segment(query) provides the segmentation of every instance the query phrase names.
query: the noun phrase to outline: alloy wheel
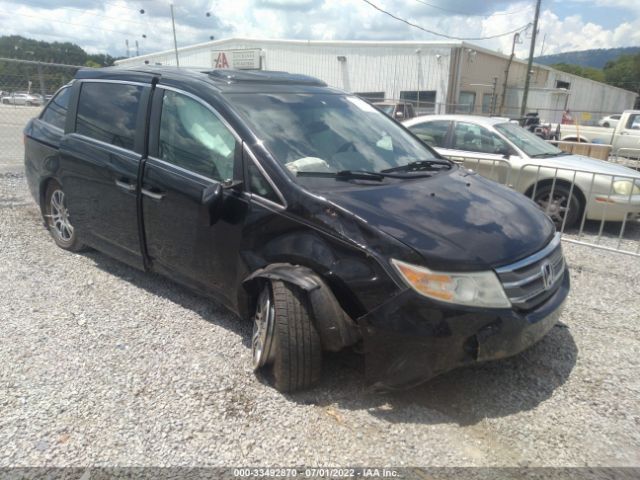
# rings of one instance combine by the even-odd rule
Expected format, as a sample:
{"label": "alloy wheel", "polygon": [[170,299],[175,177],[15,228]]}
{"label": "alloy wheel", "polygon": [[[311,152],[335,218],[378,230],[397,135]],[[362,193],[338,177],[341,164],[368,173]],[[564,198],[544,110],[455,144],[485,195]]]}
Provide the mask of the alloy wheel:
{"label": "alloy wheel", "polygon": [[268,284],[262,291],[258,299],[254,319],[252,341],[252,354],[253,366],[255,370],[259,369],[267,364],[272,360],[272,356],[275,320],[275,307],[273,303],[271,290]]}
{"label": "alloy wheel", "polygon": [[63,242],[71,242],[74,230],[74,229],[70,221],[69,214],[65,201],[65,196],[63,190],[57,189],[51,194],[49,221],[55,235]]}
{"label": "alloy wheel", "polygon": [[561,225],[567,212],[568,196],[560,192],[555,192],[552,199],[550,193],[545,194],[537,198],[536,202],[541,208],[557,225]]}

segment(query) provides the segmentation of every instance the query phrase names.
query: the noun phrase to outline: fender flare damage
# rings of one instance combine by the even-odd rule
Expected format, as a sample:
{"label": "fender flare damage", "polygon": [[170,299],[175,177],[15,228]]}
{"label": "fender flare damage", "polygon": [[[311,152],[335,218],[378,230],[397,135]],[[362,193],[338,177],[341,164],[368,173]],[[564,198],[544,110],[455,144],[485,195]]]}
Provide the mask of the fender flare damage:
{"label": "fender flare damage", "polygon": [[257,289],[260,279],[278,280],[292,284],[306,292],[312,311],[314,323],[320,337],[323,350],[336,352],[359,341],[361,337],[360,330],[354,321],[342,308],[330,288],[324,280],[312,270],[303,266],[284,263],[275,263],[254,272],[242,281],[242,285],[250,294],[258,294]]}

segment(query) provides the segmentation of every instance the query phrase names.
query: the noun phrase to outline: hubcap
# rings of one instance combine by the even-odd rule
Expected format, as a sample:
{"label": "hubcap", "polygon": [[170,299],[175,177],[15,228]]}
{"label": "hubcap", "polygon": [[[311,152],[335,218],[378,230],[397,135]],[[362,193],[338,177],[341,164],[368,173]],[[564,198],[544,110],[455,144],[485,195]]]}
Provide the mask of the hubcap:
{"label": "hubcap", "polygon": [[70,222],[68,209],[66,208],[64,192],[61,190],[55,190],[51,196],[50,205],[50,224],[54,232],[60,240],[67,242],[71,240],[74,229]]}
{"label": "hubcap", "polygon": [[546,194],[538,199],[537,202],[540,207],[556,223],[562,223],[562,222],[567,211],[568,199],[566,195],[560,194],[555,194],[551,200],[551,194]]}
{"label": "hubcap", "polygon": [[254,320],[252,340],[252,352],[253,366],[256,370],[267,364],[271,359],[274,326],[275,308],[272,301],[269,287],[265,287],[262,291],[258,299]]}

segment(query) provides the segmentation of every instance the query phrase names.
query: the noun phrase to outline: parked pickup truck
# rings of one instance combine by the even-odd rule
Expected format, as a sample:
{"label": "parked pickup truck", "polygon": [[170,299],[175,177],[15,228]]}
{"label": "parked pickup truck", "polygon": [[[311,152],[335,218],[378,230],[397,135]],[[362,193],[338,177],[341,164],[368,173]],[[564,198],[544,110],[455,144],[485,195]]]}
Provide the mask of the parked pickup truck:
{"label": "parked pickup truck", "polygon": [[[635,157],[640,156],[640,116],[640,110],[627,110],[621,116],[620,120],[615,128],[611,128],[588,126],[580,126],[564,124],[560,124],[560,131],[559,140],[566,141],[578,141],[588,143],[597,143],[612,144],[612,154],[619,154],[623,156],[631,156]],[[556,129],[558,125],[552,125],[552,131]],[[639,151],[632,155],[637,148]]]}

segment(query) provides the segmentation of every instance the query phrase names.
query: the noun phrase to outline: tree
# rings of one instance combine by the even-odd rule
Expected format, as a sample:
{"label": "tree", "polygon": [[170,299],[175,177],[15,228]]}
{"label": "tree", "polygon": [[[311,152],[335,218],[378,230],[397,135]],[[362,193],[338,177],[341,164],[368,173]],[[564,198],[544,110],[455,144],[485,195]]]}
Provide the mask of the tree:
{"label": "tree", "polygon": [[634,55],[622,55],[613,61],[607,62],[604,68],[604,73],[606,81],[608,84],[636,92],[640,92],[640,54]]}
{"label": "tree", "polygon": [[16,59],[38,61],[48,63],[58,63],[70,65],[86,65],[88,61],[92,61],[91,66],[108,66],[113,65],[115,58],[107,54],[89,54],[77,45],[69,42],[47,42],[30,39],[16,35],[0,37],[0,57]]}
{"label": "tree", "polygon": [[605,75],[603,71],[599,69],[591,67],[584,67],[577,65],[564,63],[552,64],[551,67],[564,72],[576,75],[596,81],[601,82],[605,82]]}

